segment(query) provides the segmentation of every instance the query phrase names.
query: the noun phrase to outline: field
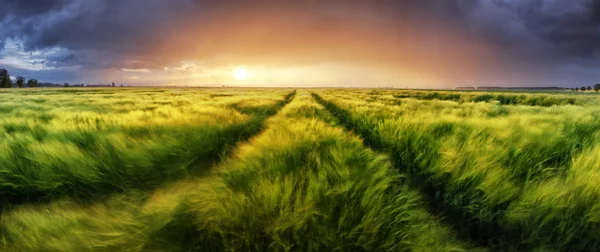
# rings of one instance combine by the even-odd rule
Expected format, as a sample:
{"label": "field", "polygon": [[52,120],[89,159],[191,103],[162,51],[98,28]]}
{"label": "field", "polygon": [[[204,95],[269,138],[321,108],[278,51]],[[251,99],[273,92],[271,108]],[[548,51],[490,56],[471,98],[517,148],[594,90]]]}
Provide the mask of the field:
{"label": "field", "polygon": [[174,89],[40,89],[0,91],[0,251],[594,251],[600,249],[600,94],[591,93],[562,93],[478,92],[341,89]]}

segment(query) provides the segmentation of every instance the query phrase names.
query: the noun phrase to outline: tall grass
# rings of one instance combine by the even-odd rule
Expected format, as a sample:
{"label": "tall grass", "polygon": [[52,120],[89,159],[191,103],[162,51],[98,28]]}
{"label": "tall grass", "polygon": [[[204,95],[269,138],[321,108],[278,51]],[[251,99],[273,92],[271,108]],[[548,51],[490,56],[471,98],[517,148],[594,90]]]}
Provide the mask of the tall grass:
{"label": "tall grass", "polygon": [[329,124],[333,119],[304,92],[277,115],[267,121],[266,130],[236,151],[235,155],[220,164],[214,175],[172,183],[150,194],[130,192],[91,205],[62,201],[46,204],[24,205],[1,216],[0,239],[4,251],[266,251],[297,250],[354,251],[358,250],[411,251],[462,251],[467,247],[427,213],[417,192],[407,188],[403,179],[392,171],[388,159],[365,148],[359,139],[350,135],[342,129]]}
{"label": "tall grass", "polygon": [[[584,251],[599,247],[593,235],[597,233],[598,227],[591,216],[597,201],[595,187],[581,191],[582,185],[595,183],[594,176],[578,177],[578,183],[572,183],[574,174],[581,174],[581,170],[593,170],[599,166],[588,159],[598,145],[598,111],[590,107],[585,111],[573,106],[545,109],[521,107],[510,108],[502,115],[490,116],[488,111],[495,108],[488,104],[459,104],[442,101],[438,102],[406,101],[399,105],[392,106],[367,100],[368,95],[363,95],[362,101],[355,92],[324,92],[325,99],[315,93],[316,98],[336,115],[341,124],[358,133],[374,148],[390,153],[398,168],[407,174],[413,184],[427,194],[439,212],[455,224],[458,229],[475,240],[489,245],[496,250],[512,250],[551,249],[565,251]],[[589,160],[582,166],[581,158]],[[557,205],[559,197],[564,203]],[[592,179],[587,183],[582,183],[586,179]]]}
{"label": "tall grass", "polygon": [[592,94],[586,95],[380,90],[316,90],[312,95],[305,90],[181,89],[35,89],[0,91],[0,219],[0,251],[460,251],[486,247],[493,251],[593,251],[599,249],[600,163],[600,99]]}
{"label": "tall grass", "polygon": [[[180,170],[177,160],[183,160],[186,168],[209,168],[210,164],[191,166],[197,162],[205,163],[223,157],[225,149],[215,143],[228,144],[227,149],[243,138],[235,138],[241,134],[254,134],[261,130],[265,119],[293,99],[295,92],[279,91],[267,94],[242,92],[239,98],[228,97],[228,101],[211,101],[190,109],[199,114],[204,112],[208,117],[196,124],[189,125],[190,131],[177,127],[177,122],[189,118],[170,117],[171,127],[160,125],[160,132],[154,122],[148,122],[143,128],[140,124],[132,131],[122,120],[116,129],[129,130],[125,134],[138,138],[148,145],[156,146],[161,150],[176,147],[183,142],[187,145],[170,160],[162,164],[165,171],[156,171],[153,162],[160,153],[135,152],[131,147],[138,143],[127,139],[129,147],[118,152],[113,149],[105,150],[113,155],[125,155],[136,159],[125,158],[112,161],[116,168],[107,165],[106,170],[130,169],[135,168],[141,173],[130,173],[131,177],[127,177],[119,181],[112,181],[114,174],[108,173],[98,178],[99,184],[94,181],[80,181],[81,177],[70,178],[71,174],[90,173],[89,167],[82,167],[79,162],[87,161],[91,163],[97,162],[97,156],[76,156],[83,146],[75,146],[71,149],[51,148],[57,146],[39,146],[44,153],[52,151],[54,155],[44,155],[34,152],[29,157],[50,162],[62,162],[66,167],[53,166],[57,184],[64,184],[76,194],[86,193],[83,201],[73,198],[44,203],[26,204],[18,206],[11,204],[10,210],[0,216],[0,249],[4,251],[183,251],[180,234],[192,233],[184,228],[175,230],[169,228],[175,217],[175,208],[185,195],[203,186],[211,186],[210,172],[196,175],[192,171]],[[98,145],[104,147],[115,142],[87,144],[85,150],[99,151]],[[123,192],[100,198],[104,191],[110,191],[112,184]],[[243,115],[228,106],[234,103],[249,110]],[[44,188],[44,197],[65,196],[64,191],[58,195],[49,195],[57,188]],[[206,134],[205,127],[218,129],[218,137]],[[179,172],[169,184],[158,186],[169,179],[166,175]],[[118,162],[139,162],[140,167],[128,167]],[[157,190],[149,191],[146,185],[156,183]],[[192,95],[210,96],[211,92],[196,92]],[[204,154],[217,149],[221,150],[213,156]],[[49,180],[37,179],[36,183],[44,185]],[[94,191],[84,191],[95,185],[100,186]],[[178,135],[178,139],[164,138],[163,133],[170,137]],[[213,124],[205,125],[210,119],[215,120]],[[160,177],[152,177],[153,173],[160,173]],[[128,125],[139,123],[132,119]],[[98,138],[91,133],[86,137]],[[53,138],[50,134],[43,142]],[[186,115],[196,115],[188,110]],[[40,173],[40,168],[30,173]],[[7,153],[13,150],[8,149],[0,153]],[[83,188],[72,188],[81,184]],[[218,128],[217,123],[225,124]],[[205,139],[200,142],[193,139]],[[215,108],[215,103],[222,104]],[[174,113],[173,109],[165,110]],[[221,113],[225,109],[229,113]],[[184,126],[190,122],[182,122]],[[1,177],[7,180],[11,177]]]}
{"label": "tall grass", "polygon": [[341,128],[330,126],[326,121],[331,118],[311,99],[307,92],[303,92],[288,106],[268,122],[266,131],[242,147],[233,158],[226,161],[220,168],[219,180],[180,205],[180,219],[173,224],[187,230],[184,224],[192,223],[194,232],[186,243],[192,245],[193,250],[203,251],[459,251],[465,248],[452,234],[425,211],[418,193],[408,189],[400,176],[394,174],[386,157],[376,154],[365,148],[359,139],[350,135]]}
{"label": "tall grass", "polygon": [[[104,94],[85,92],[86,96],[72,99],[69,104],[60,103],[65,94],[59,93],[56,98],[45,94],[46,103],[34,111],[29,109],[38,99],[31,96],[19,102],[16,98],[3,103],[0,107],[17,107],[0,119],[0,134],[4,136],[0,141],[0,203],[5,207],[15,203],[49,199],[68,195],[92,199],[99,194],[124,191],[129,188],[152,188],[166,181],[182,177],[209,163],[217,160],[237,142],[247,139],[261,130],[265,118],[289,101],[293,93],[280,92],[280,96],[265,97],[255,96],[225,97],[219,100],[210,97],[210,92],[183,93],[187,96],[176,99],[156,93],[144,96],[133,96],[125,91],[114,97],[97,99]],[[253,111],[241,113],[231,108],[229,104],[242,104]],[[257,108],[252,104],[256,100],[262,101],[261,106]],[[119,95],[126,99],[118,99]]]}

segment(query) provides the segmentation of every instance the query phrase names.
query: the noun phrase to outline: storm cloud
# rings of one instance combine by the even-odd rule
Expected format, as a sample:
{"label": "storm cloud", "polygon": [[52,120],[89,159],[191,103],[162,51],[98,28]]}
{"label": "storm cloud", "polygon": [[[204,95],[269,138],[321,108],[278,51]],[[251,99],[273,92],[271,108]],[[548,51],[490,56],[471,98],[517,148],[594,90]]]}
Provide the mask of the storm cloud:
{"label": "storm cloud", "polygon": [[600,1],[592,0],[562,1],[543,1],[539,0],[529,1],[503,0],[496,0],[496,3],[500,6],[508,9],[517,16],[528,31],[540,38],[553,45],[562,53],[566,55],[587,58],[595,58],[600,56]]}
{"label": "storm cloud", "polygon": [[[0,0],[0,67],[14,68],[18,73],[35,75],[44,80],[79,82],[105,81],[102,76],[115,76],[127,69],[143,69],[143,72],[169,74],[192,61],[200,68],[212,69],[233,64],[280,66],[292,68],[326,64],[362,66],[381,69],[378,74],[390,74],[390,79],[410,79],[396,85],[415,87],[448,87],[465,85],[548,86],[579,86],[600,81],[600,1],[592,0],[492,0],[488,1],[466,0],[397,1],[387,0],[310,0],[300,1],[246,0],[133,0],[111,1],[89,0]],[[342,86],[346,79],[334,80],[331,85]]]}

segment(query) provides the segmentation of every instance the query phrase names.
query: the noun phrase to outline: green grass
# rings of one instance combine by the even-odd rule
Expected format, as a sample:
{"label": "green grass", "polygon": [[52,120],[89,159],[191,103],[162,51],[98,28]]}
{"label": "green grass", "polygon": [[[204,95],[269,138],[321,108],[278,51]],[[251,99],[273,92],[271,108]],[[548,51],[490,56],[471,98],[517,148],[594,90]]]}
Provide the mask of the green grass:
{"label": "green grass", "polygon": [[[131,188],[152,188],[166,181],[182,177],[195,171],[197,164],[217,161],[238,142],[247,139],[261,130],[266,117],[289,101],[294,93],[285,94],[268,99],[253,98],[224,100],[219,105],[214,101],[198,102],[187,107],[168,106],[173,102],[162,96],[160,101],[154,99],[141,99],[137,102],[127,103],[121,99],[101,99],[102,104],[115,103],[114,107],[130,104],[126,114],[98,113],[78,113],[70,112],[71,107],[55,106],[46,106],[40,109],[45,112],[35,117],[19,117],[16,111],[0,119],[4,136],[0,143],[0,200],[3,205],[55,198],[68,195],[89,199],[96,195],[122,191]],[[247,113],[241,113],[228,107],[234,103],[253,108],[253,99],[261,100],[261,107]],[[161,102],[157,110],[145,111],[146,106]],[[103,105],[107,110],[114,108]],[[50,118],[49,113],[56,114]]]}
{"label": "green grass", "polygon": [[600,249],[600,186],[600,97],[594,94],[546,93],[323,89],[315,90],[254,89],[50,89],[0,90],[0,251],[474,251],[592,251]]}
{"label": "green grass", "polygon": [[492,105],[411,100],[395,106],[366,100],[370,96],[353,92],[326,92],[313,95],[332,112],[347,129],[357,132],[372,147],[390,154],[399,170],[406,173],[413,185],[428,195],[435,210],[455,226],[458,232],[496,250],[523,250],[546,249],[566,251],[580,251],[593,250],[599,246],[595,237],[598,231],[594,215],[597,198],[595,189],[585,185],[596,184],[595,176],[580,177],[583,171],[596,171],[599,167],[596,161],[600,124],[597,119],[599,110],[593,107],[568,106],[542,109],[527,107],[508,108],[502,116],[488,116]]}
{"label": "green grass", "polygon": [[[328,115],[305,92],[268,122],[268,127],[264,133],[241,147],[235,157],[224,162],[219,168],[219,179],[210,190],[199,192],[181,205],[181,215],[190,221],[174,221],[178,223],[193,223],[197,235],[188,241],[196,249],[202,251],[366,251],[461,251],[466,248],[453,235],[426,212],[417,193],[407,188],[400,176],[394,173],[387,158],[365,148],[359,139],[349,135],[341,128],[333,127],[326,123]],[[307,110],[313,111],[315,117],[307,117]]]}

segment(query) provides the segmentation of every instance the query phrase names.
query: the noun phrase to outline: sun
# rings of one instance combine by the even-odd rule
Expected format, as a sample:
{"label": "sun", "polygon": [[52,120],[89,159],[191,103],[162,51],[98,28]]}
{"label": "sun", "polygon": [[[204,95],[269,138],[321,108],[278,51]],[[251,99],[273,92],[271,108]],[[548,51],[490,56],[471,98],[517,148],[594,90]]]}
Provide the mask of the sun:
{"label": "sun", "polygon": [[246,69],[242,67],[240,67],[235,69],[234,70],[234,78],[237,80],[246,80],[248,77],[248,73]]}

